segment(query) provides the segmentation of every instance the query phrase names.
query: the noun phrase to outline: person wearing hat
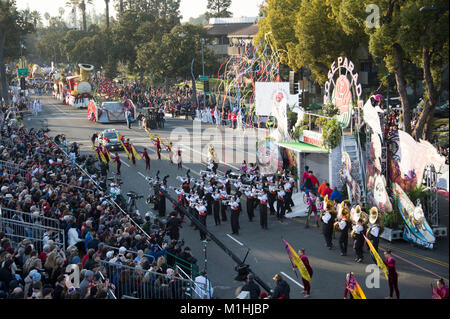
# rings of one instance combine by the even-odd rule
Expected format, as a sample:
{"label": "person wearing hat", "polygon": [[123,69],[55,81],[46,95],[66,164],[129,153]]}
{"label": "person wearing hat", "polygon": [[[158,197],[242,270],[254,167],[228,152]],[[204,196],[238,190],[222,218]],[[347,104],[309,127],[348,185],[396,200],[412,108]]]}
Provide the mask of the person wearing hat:
{"label": "person wearing hat", "polygon": [[269,297],[271,299],[290,299],[290,287],[288,283],[284,280],[280,274],[276,274],[273,279],[274,280],[276,281],[276,286],[273,292]]}
{"label": "person wearing hat", "polygon": [[363,227],[361,218],[357,218],[356,220],[356,224],[352,228],[352,236],[354,239],[354,245],[353,247],[355,251],[356,256],[355,261],[359,263],[361,263],[363,259],[363,248],[365,239],[364,238],[364,227]]}
{"label": "person wearing hat", "polygon": [[254,275],[253,273],[249,273],[247,276],[246,283],[242,288],[241,291],[248,291],[250,294],[250,299],[258,299],[261,291],[259,285],[255,283],[254,279]]}
{"label": "person wearing hat", "polygon": [[[342,256],[346,256],[347,254],[348,240],[348,232],[350,228],[351,224],[350,220],[349,219],[350,214],[347,208],[343,208],[341,214],[341,219],[335,223],[336,229],[336,230],[340,232],[339,240],[339,244],[341,252],[340,255]],[[341,206],[344,206],[343,203],[341,203]]]}

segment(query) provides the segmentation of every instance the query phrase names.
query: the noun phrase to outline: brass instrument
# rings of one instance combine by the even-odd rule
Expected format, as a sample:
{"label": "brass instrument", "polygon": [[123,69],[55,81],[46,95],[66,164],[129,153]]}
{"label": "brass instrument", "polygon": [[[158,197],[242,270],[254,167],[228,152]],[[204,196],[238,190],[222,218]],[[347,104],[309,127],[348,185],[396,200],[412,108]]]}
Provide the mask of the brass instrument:
{"label": "brass instrument", "polygon": [[89,64],[84,64],[80,63],[78,66],[80,67],[80,70],[81,82],[87,82],[89,79],[90,73],[94,70],[94,66]]}

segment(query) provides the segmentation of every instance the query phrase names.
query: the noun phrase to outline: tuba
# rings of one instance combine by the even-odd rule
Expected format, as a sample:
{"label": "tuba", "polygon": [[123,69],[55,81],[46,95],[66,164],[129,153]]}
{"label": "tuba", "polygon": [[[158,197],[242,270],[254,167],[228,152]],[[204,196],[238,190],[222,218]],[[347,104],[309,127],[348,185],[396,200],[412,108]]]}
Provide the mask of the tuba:
{"label": "tuba", "polygon": [[80,69],[81,82],[87,82],[89,79],[90,73],[94,70],[94,66],[93,65],[80,63],[79,65]]}

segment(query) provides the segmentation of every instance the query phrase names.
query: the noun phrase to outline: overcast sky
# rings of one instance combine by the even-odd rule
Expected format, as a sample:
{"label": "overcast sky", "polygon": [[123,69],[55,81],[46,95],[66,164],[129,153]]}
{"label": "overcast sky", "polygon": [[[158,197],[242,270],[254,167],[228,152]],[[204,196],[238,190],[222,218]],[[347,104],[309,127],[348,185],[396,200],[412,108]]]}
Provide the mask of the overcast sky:
{"label": "overcast sky", "polygon": [[[67,0],[17,0],[16,2],[19,9],[25,9],[28,7],[32,10],[38,10],[42,16],[47,12],[51,15],[54,16],[58,15],[58,8],[63,7],[68,12],[69,8],[65,6]],[[263,2],[263,0],[233,0],[230,10],[233,14],[234,17],[240,17],[244,16],[249,17],[254,17],[258,16],[259,4]],[[206,11],[207,0],[181,0],[180,10],[183,17],[182,22],[188,21],[192,17],[197,17]],[[104,12],[105,8],[105,4],[104,0],[93,0],[94,6],[97,13]],[[110,2],[110,14],[115,15],[113,4],[114,0]]]}

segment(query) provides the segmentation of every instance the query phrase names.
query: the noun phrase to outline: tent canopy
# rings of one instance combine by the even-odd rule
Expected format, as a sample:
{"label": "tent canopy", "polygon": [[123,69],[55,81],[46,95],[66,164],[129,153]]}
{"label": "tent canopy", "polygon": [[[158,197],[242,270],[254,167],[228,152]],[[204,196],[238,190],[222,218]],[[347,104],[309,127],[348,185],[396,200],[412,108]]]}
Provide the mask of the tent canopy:
{"label": "tent canopy", "polygon": [[330,153],[327,149],[319,147],[309,144],[301,142],[278,142],[277,145],[288,149],[303,153]]}

